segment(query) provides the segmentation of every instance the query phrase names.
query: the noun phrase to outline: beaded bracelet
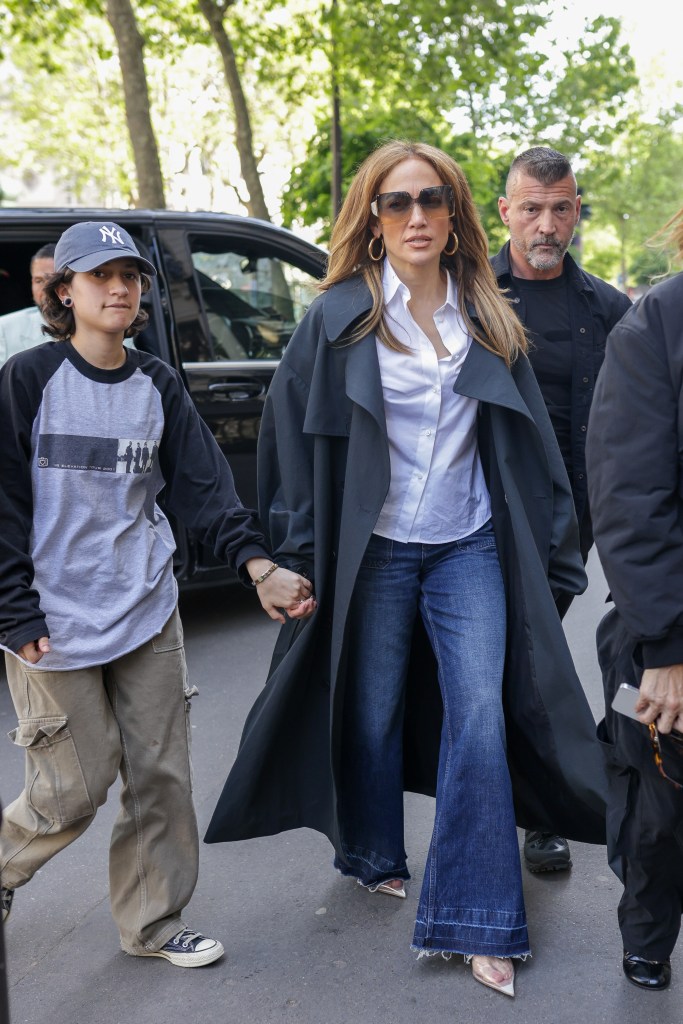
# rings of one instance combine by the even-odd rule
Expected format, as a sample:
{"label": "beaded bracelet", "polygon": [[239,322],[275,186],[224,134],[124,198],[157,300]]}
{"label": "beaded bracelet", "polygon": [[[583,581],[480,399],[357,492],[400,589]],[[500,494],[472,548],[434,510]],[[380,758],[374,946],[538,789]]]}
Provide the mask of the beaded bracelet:
{"label": "beaded bracelet", "polygon": [[256,579],[252,580],[252,585],[256,587],[268,578],[273,572],[279,568],[278,564],[273,562],[271,566],[259,576]]}

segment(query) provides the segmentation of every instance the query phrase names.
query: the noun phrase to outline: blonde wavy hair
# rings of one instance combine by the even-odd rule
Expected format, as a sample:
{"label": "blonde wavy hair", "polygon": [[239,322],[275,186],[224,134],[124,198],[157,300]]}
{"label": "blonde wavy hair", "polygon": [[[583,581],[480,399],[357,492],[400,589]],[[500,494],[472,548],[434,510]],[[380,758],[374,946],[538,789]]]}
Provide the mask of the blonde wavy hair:
{"label": "blonde wavy hair", "polygon": [[[525,332],[510,304],[498,287],[488,256],[488,244],[465,175],[457,163],[441,150],[426,144],[394,140],[381,146],[362,163],[351,184],[332,232],[327,274],[320,287],[324,290],[355,275],[363,276],[372,296],[372,309],[353,329],[346,341],[352,344],[373,331],[383,344],[394,350],[405,351],[405,347],[392,334],[385,320],[382,281],[382,262],[373,262],[369,257],[368,246],[374,237],[370,226],[378,224],[369,207],[380,190],[381,183],[396,165],[408,159],[419,158],[432,166],[443,183],[452,186],[455,202],[455,213],[450,223],[459,240],[458,252],[449,256],[442,253],[441,264],[455,279],[461,316],[470,334],[483,346],[503,358],[508,366],[528,347]],[[468,302],[474,307],[479,323],[476,327],[467,311]]]}
{"label": "blonde wavy hair", "polygon": [[654,242],[658,239],[660,245],[672,251],[673,259],[683,263],[683,208],[681,208],[663,227],[654,237],[651,241]]}

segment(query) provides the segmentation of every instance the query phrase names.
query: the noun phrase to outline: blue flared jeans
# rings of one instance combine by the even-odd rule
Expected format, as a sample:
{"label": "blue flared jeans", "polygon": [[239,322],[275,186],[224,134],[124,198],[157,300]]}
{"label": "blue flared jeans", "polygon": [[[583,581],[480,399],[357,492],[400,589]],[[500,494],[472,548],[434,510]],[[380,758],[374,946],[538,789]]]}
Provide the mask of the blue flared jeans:
{"label": "blue flared jeans", "polygon": [[344,699],[340,809],[343,857],[335,865],[368,887],[391,878],[409,878],[404,845],[402,749],[406,682],[414,621],[419,610],[435,655],[444,711],[438,766],[435,819],[416,920],[413,949],[518,958],[529,953],[519,854],[506,749],[501,690],[505,652],[506,612],[504,588],[491,521],[465,539],[441,544],[403,543],[373,535],[368,545],[354,591],[348,637],[349,645],[348,681]]}

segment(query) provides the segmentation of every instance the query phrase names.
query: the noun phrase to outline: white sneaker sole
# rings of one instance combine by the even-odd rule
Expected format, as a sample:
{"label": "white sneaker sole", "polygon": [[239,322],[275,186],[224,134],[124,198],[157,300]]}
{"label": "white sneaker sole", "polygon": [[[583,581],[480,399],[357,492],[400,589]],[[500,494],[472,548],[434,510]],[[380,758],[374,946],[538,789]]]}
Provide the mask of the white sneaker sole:
{"label": "white sneaker sole", "polygon": [[216,941],[215,945],[209,949],[196,952],[171,952],[164,950],[132,954],[133,955],[143,957],[159,957],[167,960],[176,966],[191,968],[205,966],[219,959],[224,953],[224,948],[220,942]]}

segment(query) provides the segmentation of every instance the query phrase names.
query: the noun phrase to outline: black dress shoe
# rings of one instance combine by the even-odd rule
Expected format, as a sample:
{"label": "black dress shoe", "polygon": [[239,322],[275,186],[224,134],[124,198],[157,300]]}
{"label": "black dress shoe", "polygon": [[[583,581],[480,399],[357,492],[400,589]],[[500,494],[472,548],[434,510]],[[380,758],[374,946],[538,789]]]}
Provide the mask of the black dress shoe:
{"label": "black dress shoe", "polygon": [[669,959],[663,962],[647,960],[636,955],[624,951],[623,960],[623,970],[626,977],[630,982],[640,988],[654,990],[663,989],[669,986],[671,979],[671,968]]}
{"label": "black dress shoe", "polygon": [[537,873],[561,871],[569,869],[572,865],[570,852],[567,840],[554,834],[530,830],[526,830],[523,852],[525,865],[531,873]]}

